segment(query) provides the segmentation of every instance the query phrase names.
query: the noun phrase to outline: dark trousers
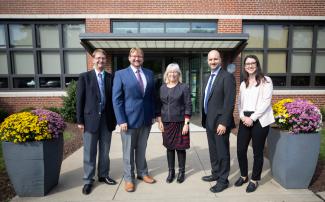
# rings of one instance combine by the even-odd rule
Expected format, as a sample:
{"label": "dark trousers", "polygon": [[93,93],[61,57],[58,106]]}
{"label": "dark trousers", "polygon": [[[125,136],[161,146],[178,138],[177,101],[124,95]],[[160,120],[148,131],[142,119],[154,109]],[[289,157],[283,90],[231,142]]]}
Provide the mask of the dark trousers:
{"label": "dark trousers", "polygon": [[238,133],[237,138],[237,155],[240,169],[241,173],[241,176],[245,177],[248,176],[248,168],[247,151],[249,143],[252,138],[252,143],[254,159],[252,175],[251,179],[255,181],[260,180],[264,161],[263,154],[264,147],[267,135],[269,130],[269,125],[263,128],[258,120],[253,123],[252,127],[247,127],[240,121]]}
{"label": "dark trousers", "polygon": [[228,179],[230,168],[230,158],[229,143],[229,139],[230,131],[228,128],[225,134],[221,135],[216,135],[216,131],[207,129],[207,136],[209,149],[210,161],[212,170],[211,172],[213,176],[218,177],[218,183],[227,184],[229,183]]}

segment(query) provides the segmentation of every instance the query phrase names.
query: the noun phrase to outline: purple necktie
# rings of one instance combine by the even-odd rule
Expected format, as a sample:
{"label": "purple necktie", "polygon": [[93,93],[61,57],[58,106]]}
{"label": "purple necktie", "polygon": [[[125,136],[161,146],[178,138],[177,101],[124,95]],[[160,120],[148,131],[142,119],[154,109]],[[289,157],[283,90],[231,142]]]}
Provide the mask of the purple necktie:
{"label": "purple necktie", "polygon": [[140,70],[136,70],[137,79],[141,90],[142,94],[144,94],[144,86],[142,78],[140,72]]}

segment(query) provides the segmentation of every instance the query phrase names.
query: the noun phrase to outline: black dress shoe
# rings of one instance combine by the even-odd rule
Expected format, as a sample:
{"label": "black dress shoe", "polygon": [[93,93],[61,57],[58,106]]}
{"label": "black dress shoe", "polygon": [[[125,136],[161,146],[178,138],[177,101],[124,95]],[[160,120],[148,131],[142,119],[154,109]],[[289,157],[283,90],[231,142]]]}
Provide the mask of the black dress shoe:
{"label": "black dress shoe", "polygon": [[185,172],[183,171],[181,171],[178,173],[177,182],[180,183],[184,182],[185,178]]}
{"label": "black dress shoe", "polygon": [[109,177],[101,177],[97,180],[100,182],[103,182],[109,185],[115,185],[118,183],[116,181]]}
{"label": "black dress shoe", "polygon": [[252,182],[249,182],[248,187],[247,185],[246,192],[249,193],[253,192],[257,189],[258,185],[258,182],[256,182],[256,184]]}
{"label": "black dress shoe", "polygon": [[238,187],[243,185],[243,184],[248,182],[248,177],[246,177],[245,181],[242,177],[238,177],[240,178],[235,182],[235,186]]}
{"label": "black dress shoe", "polygon": [[216,185],[210,188],[210,191],[214,193],[218,193],[223,191],[224,189],[228,188],[229,184],[230,183],[225,184],[221,183],[217,183]]}
{"label": "black dress shoe", "polygon": [[92,189],[92,184],[86,184],[83,186],[82,193],[85,195],[91,194],[90,193]]}
{"label": "black dress shoe", "polygon": [[207,176],[203,176],[201,179],[204,181],[208,182],[217,181],[218,179],[218,177],[217,176],[209,175]]}

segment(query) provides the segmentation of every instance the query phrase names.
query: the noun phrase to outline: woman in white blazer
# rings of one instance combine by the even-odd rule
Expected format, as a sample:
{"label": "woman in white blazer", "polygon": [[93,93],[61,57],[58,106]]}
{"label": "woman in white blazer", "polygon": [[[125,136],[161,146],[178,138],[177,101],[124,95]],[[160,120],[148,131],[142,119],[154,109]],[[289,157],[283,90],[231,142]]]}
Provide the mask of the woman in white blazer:
{"label": "woman in white blazer", "polygon": [[246,192],[254,192],[258,186],[258,182],[260,179],[263,166],[263,152],[265,143],[269,130],[269,125],[274,122],[274,119],[271,102],[272,96],[273,86],[271,78],[264,75],[261,69],[260,63],[258,59],[255,55],[247,55],[244,60],[244,65],[242,70],[243,76],[243,81],[240,86],[240,90],[238,98],[238,108],[240,117],[240,121],[237,139],[237,154],[241,175],[235,183],[237,187],[241,186],[248,181],[248,170],[247,151],[250,140],[252,139],[252,143],[254,158],[253,169],[251,179],[246,189]]}

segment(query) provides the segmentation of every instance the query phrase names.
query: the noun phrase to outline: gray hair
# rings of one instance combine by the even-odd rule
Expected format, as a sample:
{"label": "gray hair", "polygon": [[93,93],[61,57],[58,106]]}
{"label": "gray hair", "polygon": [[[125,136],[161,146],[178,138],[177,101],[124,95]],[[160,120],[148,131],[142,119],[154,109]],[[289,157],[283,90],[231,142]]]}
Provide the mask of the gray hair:
{"label": "gray hair", "polygon": [[163,78],[165,83],[166,83],[170,82],[168,80],[168,76],[167,78],[168,73],[172,71],[176,71],[177,72],[179,77],[178,76],[178,80],[181,84],[182,82],[182,73],[178,64],[176,63],[172,63],[168,65],[165,71]]}

